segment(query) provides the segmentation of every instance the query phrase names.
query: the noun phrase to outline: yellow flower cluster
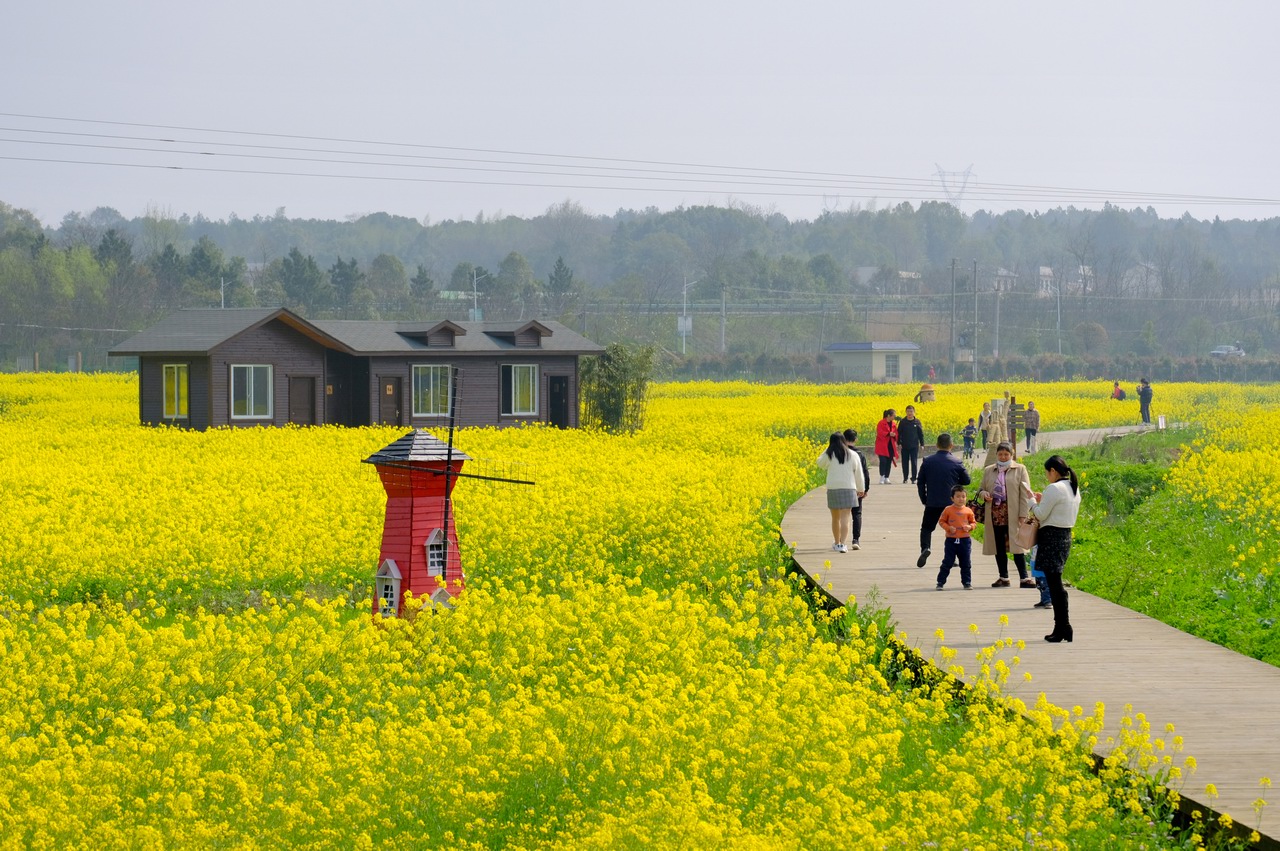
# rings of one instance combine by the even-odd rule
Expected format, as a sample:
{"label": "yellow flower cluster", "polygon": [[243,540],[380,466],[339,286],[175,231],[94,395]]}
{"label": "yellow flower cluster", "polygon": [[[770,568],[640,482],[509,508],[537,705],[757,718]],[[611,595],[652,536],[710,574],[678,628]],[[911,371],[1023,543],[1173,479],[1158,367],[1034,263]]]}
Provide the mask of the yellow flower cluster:
{"label": "yellow flower cluster", "polygon": [[[0,843],[14,847],[147,847],[292,844],[408,847],[835,846],[1065,847],[1092,837],[1100,847],[1122,834],[1159,846],[1158,828],[1125,813],[1137,797],[1092,774],[1085,746],[1098,722],[1041,704],[1022,723],[990,699],[957,704],[940,688],[905,688],[886,679],[886,635],[815,615],[785,578],[776,522],[787,505],[814,482],[815,435],[872,424],[892,401],[886,388],[666,385],[655,388],[648,429],[631,437],[541,428],[462,431],[458,445],[476,459],[530,464],[534,488],[461,481],[455,493],[468,589],[455,611],[374,623],[368,601],[382,522],[383,490],[363,458],[400,436],[401,429],[226,429],[201,434],[136,426],[136,385],[130,377],[0,377],[0,572],[6,595],[0,608]],[[1078,427],[1108,424],[1077,396],[1083,385],[1036,387],[1045,408]],[[921,415],[969,413],[994,387],[961,387]],[[980,654],[995,697],[1012,668],[993,651]],[[1137,765],[1154,746],[1142,737],[1121,743],[1116,759]]]}
{"label": "yellow flower cluster", "polygon": [[1280,550],[1280,471],[1274,462],[1276,429],[1280,429],[1280,407],[1273,401],[1270,406],[1235,410],[1232,415],[1207,420],[1205,437],[1188,447],[1168,473],[1167,484],[1174,492],[1226,524],[1238,526],[1248,544],[1238,547],[1232,544],[1232,578],[1241,581],[1265,583],[1274,578],[1280,566],[1275,554]]}

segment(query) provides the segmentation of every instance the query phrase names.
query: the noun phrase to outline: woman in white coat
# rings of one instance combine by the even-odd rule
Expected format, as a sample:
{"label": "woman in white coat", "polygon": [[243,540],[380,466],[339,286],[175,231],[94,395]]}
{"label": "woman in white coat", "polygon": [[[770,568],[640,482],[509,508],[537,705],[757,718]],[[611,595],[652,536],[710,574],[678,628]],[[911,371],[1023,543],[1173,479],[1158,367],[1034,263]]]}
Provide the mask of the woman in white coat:
{"label": "woman in white coat", "polygon": [[866,492],[861,464],[856,453],[846,445],[842,433],[834,433],[830,436],[828,448],[818,456],[817,465],[826,471],[827,502],[830,510],[834,542],[831,548],[837,552],[848,552],[845,541],[849,536],[851,520],[851,509],[859,505],[859,498]]}

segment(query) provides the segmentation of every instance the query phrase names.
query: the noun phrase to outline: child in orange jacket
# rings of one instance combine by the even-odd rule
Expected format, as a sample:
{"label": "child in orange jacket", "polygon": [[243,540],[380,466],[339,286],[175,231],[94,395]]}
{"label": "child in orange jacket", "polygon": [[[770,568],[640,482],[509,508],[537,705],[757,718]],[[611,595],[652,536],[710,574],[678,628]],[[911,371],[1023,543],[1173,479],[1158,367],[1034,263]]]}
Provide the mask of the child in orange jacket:
{"label": "child in orange jacket", "polygon": [[963,485],[954,485],[951,492],[951,504],[944,508],[938,524],[946,535],[944,556],[937,578],[936,590],[944,590],[945,583],[955,562],[959,561],[962,585],[965,590],[971,590],[971,532],[976,526],[976,519],[972,509],[966,505],[966,491]]}

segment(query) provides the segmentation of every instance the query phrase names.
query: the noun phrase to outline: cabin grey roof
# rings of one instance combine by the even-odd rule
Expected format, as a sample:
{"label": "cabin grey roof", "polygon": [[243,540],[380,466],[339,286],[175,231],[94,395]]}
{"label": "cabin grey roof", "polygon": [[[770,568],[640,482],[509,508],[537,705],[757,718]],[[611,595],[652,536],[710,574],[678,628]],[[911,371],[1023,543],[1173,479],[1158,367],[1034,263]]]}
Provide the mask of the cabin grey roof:
{"label": "cabin grey roof", "polygon": [[[515,350],[572,355],[602,353],[604,348],[557,322],[546,320],[515,322],[488,322],[319,320],[307,321],[288,310],[279,308],[242,308],[238,309],[195,309],[178,311],[112,348],[108,353],[115,356],[167,354],[188,354],[207,355],[214,349],[246,331],[277,319],[326,347],[358,355],[439,352],[482,354]],[[455,334],[453,346],[427,346],[426,331],[447,323],[463,332]],[[542,344],[537,347],[517,347],[511,334],[532,324],[543,329]]]}
{"label": "cabin grey roof", "polygon": [[453,448],[430,433],[420,429],[415,429],[367,458],[364,463],[380,464],[385,463],[395,464],[416,461],[436,462],[445,463],[451,458],[455,461],[466,461],[472,459],[456,447]]}
{"label": "cabin grey roof", "polygon": [[920,351],[920,346],[909,341],[887,342],[875,341],[877,342],[833,343],[826,346],[824,351]]}

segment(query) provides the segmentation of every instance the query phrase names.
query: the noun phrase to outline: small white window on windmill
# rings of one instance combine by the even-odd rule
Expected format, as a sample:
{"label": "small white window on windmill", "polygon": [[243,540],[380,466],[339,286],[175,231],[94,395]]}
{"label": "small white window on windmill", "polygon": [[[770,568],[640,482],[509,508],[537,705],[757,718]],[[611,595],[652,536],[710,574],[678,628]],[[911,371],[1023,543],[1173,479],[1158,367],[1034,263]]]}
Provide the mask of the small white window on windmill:
{"label": "small white window on windmill", "polygon": [[447,542],[443,529],[437,528],[429,535],[424,543],[426,554],[426,559],[428,571],[428,576],[436,577],[445,575],[447,556]]}
{"label": "small white window on windmill", "polygon": [[397,617],[402,577],[395,560],[387,559],[380,565],[375,577],[375,587],[379,600],[379,612],[382,617],[387,618]]}

